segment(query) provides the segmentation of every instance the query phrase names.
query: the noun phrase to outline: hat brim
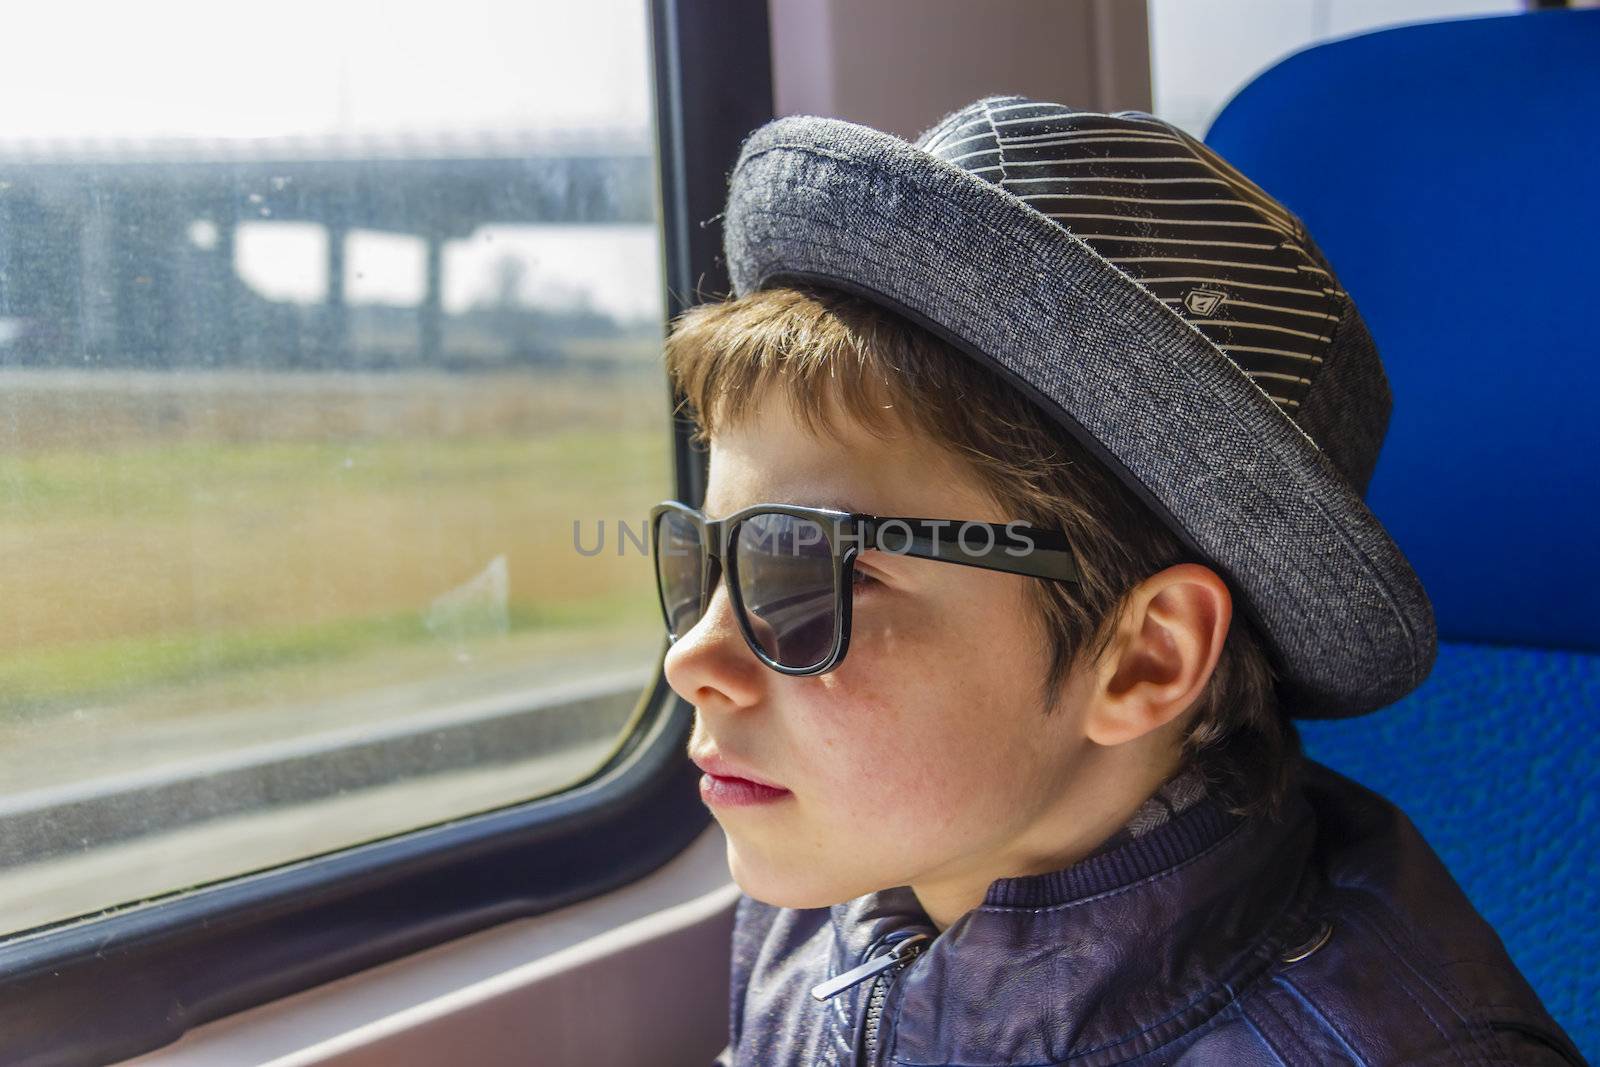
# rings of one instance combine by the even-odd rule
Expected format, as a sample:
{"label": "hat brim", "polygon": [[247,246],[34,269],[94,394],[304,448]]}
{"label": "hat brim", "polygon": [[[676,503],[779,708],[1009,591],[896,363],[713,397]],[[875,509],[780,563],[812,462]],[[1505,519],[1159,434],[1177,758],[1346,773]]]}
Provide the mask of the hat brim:
{"label": "hat brim", "polygon": [[736,295],[792,281],[830,285],[858,293],[913,320],[1004,375],[1097,456],[1199,555],[1210,561],[1272,648],[1286,712],[1301,718],[1339,718],[1363,714],[1393,703],[1427,678],[1438,649],[1433,609],[1414,570],[1381,524],[1314,441],[1204,335],[1075,236],[1011,194],[890,134],[840,120],[798,115],[769,122],[747,138],[732,174],[723,230],[727,263]]}

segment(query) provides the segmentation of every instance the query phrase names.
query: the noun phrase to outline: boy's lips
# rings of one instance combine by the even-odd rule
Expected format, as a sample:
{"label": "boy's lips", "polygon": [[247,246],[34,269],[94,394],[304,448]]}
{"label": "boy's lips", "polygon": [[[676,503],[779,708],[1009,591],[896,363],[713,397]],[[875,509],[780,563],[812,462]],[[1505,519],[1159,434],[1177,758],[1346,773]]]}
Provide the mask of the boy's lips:
{"label": "boy's lips", "polygon": [[728,760],[715,753],[690,756],[692,762],[704,772],[717,778],[748,781],[768,788],[787,792],[786,788],[746,769],[737,763]]}

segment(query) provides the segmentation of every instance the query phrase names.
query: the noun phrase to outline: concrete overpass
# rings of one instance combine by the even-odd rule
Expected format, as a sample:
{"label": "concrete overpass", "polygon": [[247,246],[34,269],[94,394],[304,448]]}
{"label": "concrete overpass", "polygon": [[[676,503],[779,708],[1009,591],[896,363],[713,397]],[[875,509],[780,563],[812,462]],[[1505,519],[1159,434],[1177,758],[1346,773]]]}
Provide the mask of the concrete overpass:
{"label": "concrete overpass", "polygon": [[[205,353],[205,359],[231,363],[249,331],[282,329],[288,318],[243,285],[233,269],[236,228],[245,221],[315,222],[328,228],[328,290],[324,306],[310,312],[310,329],[294,329],[305,362],[336,364],[349,330],[343,282],[346,233],[356,228],[420,236],[426,247],[426,292],[418,314],[419,344],[424,363],[439,355],[441,342],[442,244],[489,224],[586,224],[651,222],[655,217],[654,147],[645,136],[605,133],[441,132],[425,135],[266,138],[229,140],[153,139],[134,141],[0,141],[0,317],[25,324],[11,356],[26,361],[137,361],[172,352]],[[197,251],[188,233],[201,220],[214,227],[215,243]]]}

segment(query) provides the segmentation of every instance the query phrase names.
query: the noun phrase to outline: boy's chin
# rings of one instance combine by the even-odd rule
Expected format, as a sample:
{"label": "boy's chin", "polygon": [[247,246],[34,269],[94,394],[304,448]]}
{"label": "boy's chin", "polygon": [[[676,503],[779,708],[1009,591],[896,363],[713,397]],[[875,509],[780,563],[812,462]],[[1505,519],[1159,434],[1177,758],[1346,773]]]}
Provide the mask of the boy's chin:
{"label": "boy's chin", "polygon": [[814,868],[807,870],[801,865],[773,864],[761,859],[744,856],[730,839],[728,850],[728,861],[731,875],[743,893],[756,901],[777,907],[803,909],[830,907],[871,891],[867,889],[852,889],[848,879],[830,879]]}

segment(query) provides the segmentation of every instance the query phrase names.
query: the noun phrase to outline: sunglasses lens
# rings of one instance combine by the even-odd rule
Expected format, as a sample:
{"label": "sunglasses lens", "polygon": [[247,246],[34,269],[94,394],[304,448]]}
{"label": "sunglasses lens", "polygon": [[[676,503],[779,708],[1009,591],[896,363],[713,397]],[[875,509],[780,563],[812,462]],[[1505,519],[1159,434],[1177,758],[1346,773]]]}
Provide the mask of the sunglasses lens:
{"label": "sunglasses lens", "polygon": [[668,629],[673,639],[680,637],[697,623],[701,614],[700,604],[702,555],[700,530],[697,525],[682,515],[665,511],[658,519],[656,565],[659,586]]}
{"label": "sunglasses lens", "polygon": [[826,659],[832,650],[836,627],[837,600],[831,547],[824,527],[812,520],[776,513],[752,516],[739,524],[733,546],[740,594],[750,628],[763,651],[778,664],[795,669],[813,667]]}

